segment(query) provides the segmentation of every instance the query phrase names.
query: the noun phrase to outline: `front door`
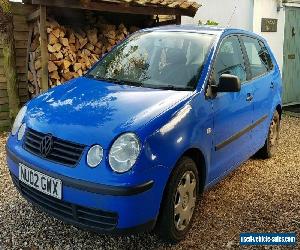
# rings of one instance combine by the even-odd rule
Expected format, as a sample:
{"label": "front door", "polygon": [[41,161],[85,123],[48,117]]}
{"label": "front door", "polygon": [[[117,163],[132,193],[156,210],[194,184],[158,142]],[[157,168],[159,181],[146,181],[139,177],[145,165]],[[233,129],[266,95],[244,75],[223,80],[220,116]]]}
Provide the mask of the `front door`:
{"label": "front door", "polygon": [[284,39],[284,49],[283,53],[284,57],[283,68],[283,104],[300,104],[300,69],[299,71],[300,65],[300,8],[287,7],[285,14],[286,17]]}
{"label": "front door", "polygon": [[241,91],[234,93],[218,93],[216,97],[213,100],[214,123],[213,134],[213,146],[211,155],[211,159],[210,182],[221,176],[234,167],[249,157],[249,153],[251,150],[251,130],[253,110],[253,105],[252,101],[253,91],[251,83],[247,82],[248,76],[243,53],[242,52],[241,45],[237,36],[230,36],[223,39],[221,44],[214,64],[214,68],[212,78],[215,84],[218,84],[219,78],[222,74],[230,74],[238,76],[241,81]]}

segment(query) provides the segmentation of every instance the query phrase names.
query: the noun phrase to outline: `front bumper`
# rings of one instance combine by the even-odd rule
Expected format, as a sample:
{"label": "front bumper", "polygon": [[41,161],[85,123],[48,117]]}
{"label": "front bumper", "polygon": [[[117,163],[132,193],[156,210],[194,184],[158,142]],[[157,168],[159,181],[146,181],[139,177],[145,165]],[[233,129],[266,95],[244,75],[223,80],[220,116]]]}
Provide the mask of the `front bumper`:
{"label": "front bumper", "polygon": [[[144,182],[144,184],[130,187],[118,187],[107,185],[103,185],[75,179],[57,174],[35,166],[24,160],[7,147],[7,161],[12,177],[14,183],[20,192],[25,198],[50,214],[61,220],[82,228],[98,232],[122,233],[127,232],[145,231],[150,230],[154,227],[159,210],[163,189],[153,181]],[[63,200],[58,200],[43,194],[20,182],[18,178],[18,174],[19,162],[42,173],[62,180],[63,184]]]}
{"label": "front bumper", "polygon": [[129,228],[124,229],[120,229],[116,228],[118,221],[118,214],[104,211],[96,209],[84,207],[67,202],[61,201],[54,198],[48,196],[40,192],[35,190],[19,181],[17,177],[13,174],[11,174],[12,180],[15,186],[22,195],[27,200],[42,210],[55,217],[69,224],[75,225],[75,226],[92,231],[101,233],[108,232],[119,234],[145,231],[149,231],[153,228],[155,224],[155,220],[152,220],[146,223],[136,226]]}

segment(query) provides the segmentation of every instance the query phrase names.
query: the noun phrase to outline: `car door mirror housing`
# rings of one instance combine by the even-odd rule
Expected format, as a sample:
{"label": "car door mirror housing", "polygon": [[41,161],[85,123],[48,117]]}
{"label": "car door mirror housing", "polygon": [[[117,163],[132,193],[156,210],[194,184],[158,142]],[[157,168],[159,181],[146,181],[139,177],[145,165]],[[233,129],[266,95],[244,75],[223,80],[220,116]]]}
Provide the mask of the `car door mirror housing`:
{"label": "car door mirror housing", "polygon": [[214,92],[239,92],[241,89],[241,85],[239,77],[229,74],[222,74],[219,79],[219,84],[214,86],[212,86]]}

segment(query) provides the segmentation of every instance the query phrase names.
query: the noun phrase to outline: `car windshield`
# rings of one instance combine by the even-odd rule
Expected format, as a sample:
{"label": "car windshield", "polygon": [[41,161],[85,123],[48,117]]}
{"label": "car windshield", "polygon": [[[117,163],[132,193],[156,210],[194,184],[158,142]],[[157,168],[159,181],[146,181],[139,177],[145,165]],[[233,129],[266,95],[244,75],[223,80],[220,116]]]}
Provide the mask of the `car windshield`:
{"label": "car windshield", "polygon": [[101,60],[96,65],[86,76],[95,79],[129,85],[163,89],[186,90],[193,90],[196,86],[202,70],[207,53],[214,37],[213,35],[205,34],[182,32],[170,32],[155,31],[151,32],[141,32],[134,34],[116,47]]}

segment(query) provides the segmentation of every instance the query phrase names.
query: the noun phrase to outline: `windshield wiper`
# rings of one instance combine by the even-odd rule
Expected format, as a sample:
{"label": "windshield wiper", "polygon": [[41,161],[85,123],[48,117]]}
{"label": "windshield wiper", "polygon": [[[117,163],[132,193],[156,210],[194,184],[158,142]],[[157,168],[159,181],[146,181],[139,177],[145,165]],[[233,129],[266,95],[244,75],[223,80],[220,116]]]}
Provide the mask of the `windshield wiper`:
{"label": "windshield wiper", "polygon": [[88,78],[97,80],[102,81],[111,82],[121,84],[121,81],[117,79],[112,78],[108,78],[100,77],[94,75],[88,74],[87,74],[83,76]]}
{"label": "windshield wiper", "polygon": [[171,85],[152,85],[150,86],[149,84],[149,87],[160,89],[166,90],[170,90],[185,91],[191,91],[195,89],[192,87],[186,86],[188,87],[183,87]]}
{"label": "windshield wiper", "polygon": [[142,83],[132,81],[128,80],[117,79],[113,78],[109,78],[99,77],[89,74],[88,74],[84,76],[91,79],[100,80],[98,81],[103,81],[110,82],[122,85],[137,86],[142,86]]}

